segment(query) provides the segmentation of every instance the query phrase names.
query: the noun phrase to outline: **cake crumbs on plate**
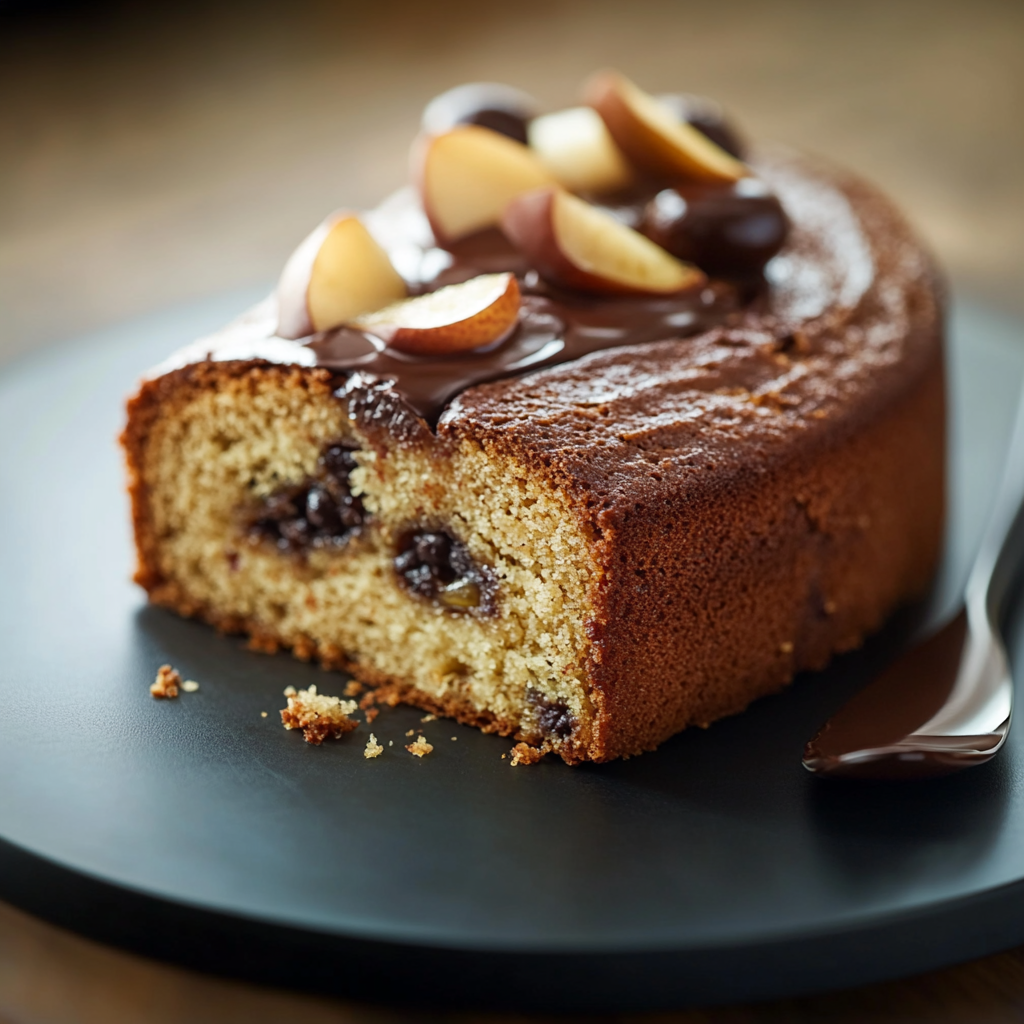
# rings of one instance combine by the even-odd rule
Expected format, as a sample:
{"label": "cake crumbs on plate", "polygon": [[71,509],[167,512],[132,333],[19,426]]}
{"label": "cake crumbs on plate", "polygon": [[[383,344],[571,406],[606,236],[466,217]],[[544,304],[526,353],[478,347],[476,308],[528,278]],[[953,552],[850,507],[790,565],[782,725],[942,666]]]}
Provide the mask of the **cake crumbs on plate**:
{"label": "cake crumbs on plate", "polygon": [[183,691],[187,693],[192,693],[197,692],[200,688],[200,684],[194,680],[186,680],[180,684]]}
{"label": "cake crumbs on plate", "polygon": [[428,742],[423,735],[417,737],[413,743],[406,745],[406,749],[415,756],[421,758],[434,750],[433,745]]}
{"label": "cake crumbs on plate", "polygon": [[437,720],[437,716],[433,714],[428,714],[420,719],[421,723],[425,723],[432,722]]}
{"label": "cake crumbs on plate", "polygon": [[281,710],[281,720],[286,729],[301,729],[308,744],[319,745],[327,738],[339,738],[358,727],[358,722],[349,717],[357,708],[357,702],[317,693],[317,688],[314,683],[308,689],[295,691],[293,686],[284,691],[288,698],[287,708]]}
{"label": "cake crumbs on plate", "polygon": [[405,734],[406,737],[410,737],[414,735],[415,734],[415,730],[413,729],[409,729]]}
{"label": "cake crumbs on plate", "polygon": [[375,735],[371,732],[363,753],[364,758],[369,759],[378,757],[384,750],[383,745],[377,743]]}
{"label": "cake crumbs on plate", "polygon": [[178,697],[182,680],[179,672],[167,663],[159,668],[155,680],[150,687],[150,694],[157,699],[173,699]]}
{"label": "cake crumbs on plate", "polygon": [[512,748],[511,755],[511,766],[517,766],[521,764],[526,765],[531,765],[540,761],[545,755],[545,751],[529,745],[523,742],[519,742]]}
{"label": "cake crumbs on plate", "polygon": [[356,680],[351,680],[346,685],[344,692],[345,696],[350,698],[358,696],[363,692],[365,686]]}
{"label": "cake crumbs on plate", "polygon": [[260,712],[262,718],[267,718],[269,714],[265,711],[261,711],[261,714]]}
{"label": "cake crumbs on plate", "polygon": [[368,725],[373,723],[373,722],[378,716],[380,712],[378,708],[373,707],[365,709],[365,719]]}

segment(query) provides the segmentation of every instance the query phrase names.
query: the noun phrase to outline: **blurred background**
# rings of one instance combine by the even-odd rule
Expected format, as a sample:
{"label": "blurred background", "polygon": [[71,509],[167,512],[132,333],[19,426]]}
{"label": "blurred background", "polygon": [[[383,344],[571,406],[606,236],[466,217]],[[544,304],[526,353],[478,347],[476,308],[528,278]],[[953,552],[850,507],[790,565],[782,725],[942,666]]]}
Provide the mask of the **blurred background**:
{"label": "blurred background", "polygon": [[1024,314],[1024,3],[995,0],[860,0],[854,3],[652,0],[519,0],[509,3],[304,0],[157,4],[0,2],[0,360],[56,339],[232,287],[273,281],[294,244],[332,207],[371,205],[404,178],[407,149],[426,99],[453,84],[477,78],[523,85],[551,108],[572,103],[582,79],[597,66],[616,65],[652,91],[684,90],[709,94],[724,103],[749,135],[770,137],[830,156],[865,173],[898,200],[940,257],[959,289]]}

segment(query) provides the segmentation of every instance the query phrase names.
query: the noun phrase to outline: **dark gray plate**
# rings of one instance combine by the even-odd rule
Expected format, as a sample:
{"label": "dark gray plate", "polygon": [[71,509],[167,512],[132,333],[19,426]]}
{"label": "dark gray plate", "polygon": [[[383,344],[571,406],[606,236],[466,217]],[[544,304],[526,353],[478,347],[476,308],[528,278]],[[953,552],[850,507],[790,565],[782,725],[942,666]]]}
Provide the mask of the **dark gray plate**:
{"label": "dark gray plate", "polygon": [[[407,708],[381,714],[373,730],[390,748],[375,762],[362,758],[366,729],[316,750],[281,728],[277,716],[288,683],[339,692],[341,679],[283,657],[249,654],[239,641],[149,607],[128,580],[132,561],[116,438],[122,403],[139,370],[239,309],[252,296],[234,294],[87,337],[7,368],[0,383],[0,896],[77,931],[192,966],[371,998],[576,1010],[653,1007],[766,997],[871,981],[943,965],[1024,941],[1024,728],[1018,727],[995,762],[957,777],[916,785],[836,784],[813,779],[799,765],[803,742],[906,638],[913,616],[905,615],[862,649],[731,720],[680,735],[655,753],[626,762],[572,769],[553,761],[514,770],[501,757],[511,744],[440,720],[424,727],[436,751],[419,761],[402,748],[421,714]],[[953,328],[954,498],[948,563],[930,615],[953,602],[993,494],[1024,367],[1020,327],[982,309],[961,308]],[[169,703],[153,701],[147,687],[164,661],[201,682],[201,691]],[[1012,632],[1019,664],[1024,629]]]}

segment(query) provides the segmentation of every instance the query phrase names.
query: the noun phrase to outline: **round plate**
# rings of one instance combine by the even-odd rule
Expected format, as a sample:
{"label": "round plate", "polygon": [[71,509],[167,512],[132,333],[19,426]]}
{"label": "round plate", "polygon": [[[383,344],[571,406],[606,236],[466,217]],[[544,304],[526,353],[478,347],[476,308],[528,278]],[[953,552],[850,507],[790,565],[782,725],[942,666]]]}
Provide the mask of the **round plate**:
{"label": "round plate", "polygon": [[[278,722],[286,685],[341,692],[343,679],[291,659],[249,653],[241,642],[148,606],[129,580],[132,559],[122,469],[115,439],[136,374],[175,346],[221,323],[255,296],[235,293],[87,337],[6,368],[0,384],[0,897],[94,937],[196,967],[367,998],[557,1010],[636,1009],[770,997],[877,980],[977,956],[1024,941],[1024,730],[1018,725],[1001,756],[987,766],[927,784],[846,784],[817,780],[800,767],[803,743],[905,641],[913,617],[905,614],[863,648],[732,719],[678,736],[650,755],[606,765],[571,768],[551,759],[529,768],[508,766],[509,742],[440,720],[421,725],[435,751],[421,761],[403,749],[423,715],[411,709],[384,710],[372,727],[386,750],[376,761],[363,759],[367,728],[316,749]],[[964,307],[955,318],[952,344],[954,485],[949,554],[932,609],[937,616],[954,601],[994,491],[1024,368],[1019,326],[979,307]],[[199,692],[159,703],[147,686],[165,661],[201,683]]]}

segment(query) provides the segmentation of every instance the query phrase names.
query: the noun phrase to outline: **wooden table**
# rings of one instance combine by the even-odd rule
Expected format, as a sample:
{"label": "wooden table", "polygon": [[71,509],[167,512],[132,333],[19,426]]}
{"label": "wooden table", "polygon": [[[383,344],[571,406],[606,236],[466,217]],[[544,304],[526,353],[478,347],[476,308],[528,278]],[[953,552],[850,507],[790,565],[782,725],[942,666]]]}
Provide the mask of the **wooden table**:
{"label": "wooden table", "polygon": [[[840,5],[803,0],[722,2],[519,0],[502,8],[449,1],[360,4],[292,0],[287,4],[186,5],[143,14],[96,6],[0,15],[0,361],[61,338],[230,287],[272,281],[294,244],[332,207],[369,205],[403,180],[407,148],[425,98],[459,81],[488,78],[524,85],[553,107],[571,102],[582,77],[597,66],[617,65],[652,90],[684,89],[714,95],[752,132],[824,153],[873,177],[895,197],[936,251],[958,289],[1024,314],[1024,132],[1024,5],[987,0],[973,2],[872,0]],[[0,905],[0,1021],[115,1024],[122,1021],[381,1021],[409,1019],[408,1013],[298,997],[198,976],[93,945]],[[992,1022],[1024,1019],[1024,949],[920,978],[817,998],[659,1016],[672,1022],[881,1021]]]}

